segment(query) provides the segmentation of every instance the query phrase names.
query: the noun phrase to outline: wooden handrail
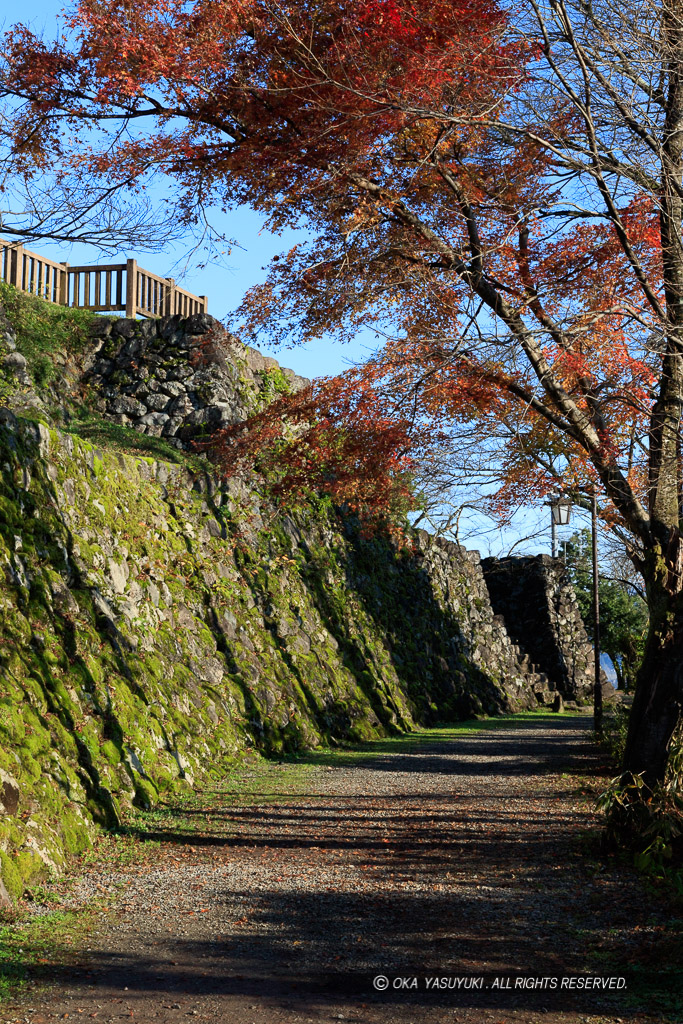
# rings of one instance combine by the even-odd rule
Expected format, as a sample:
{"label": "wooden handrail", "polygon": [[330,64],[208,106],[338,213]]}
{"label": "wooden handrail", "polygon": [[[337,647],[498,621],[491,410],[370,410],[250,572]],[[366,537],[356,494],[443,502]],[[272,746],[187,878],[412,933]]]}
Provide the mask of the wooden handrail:
{"label": "wooden handrail", "polygon": [[13,245],[0,239],[0,279],[29,294],[37,295],[57,304],[66,304],[67,278],[66,264],[56,262],[32,252],[19,245]]}
{"label": "wooden handrail", "polygon": [[56,304],[99,312],[125,312],[127,317],[134,318],[139,315],[150,318],[174,315],[188,316],[208,311],[208,300],[206,296],[198,296],[176,285],[174,278],[163,278],[138,266],[136,260],[130,259],[123,263],[88,266],[70,266],[66,263],[59,263],[29,251],[20,245],[0,238],[0,279],[27,293],[36,295]]}

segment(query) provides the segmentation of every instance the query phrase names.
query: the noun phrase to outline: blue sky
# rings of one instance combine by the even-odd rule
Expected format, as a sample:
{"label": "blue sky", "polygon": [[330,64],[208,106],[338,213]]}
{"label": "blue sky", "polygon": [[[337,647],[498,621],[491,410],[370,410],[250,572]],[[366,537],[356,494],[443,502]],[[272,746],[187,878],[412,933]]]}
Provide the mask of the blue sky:
{"label": "blue sky", "polygon": [[[44,255],[74,264],[101,262],[118,262],[120,257],[135,256],[142,267],[162,276],[173,276],[192,292],[209,296],[209,313],[222,320],[238,306],[246,290],[252,285],[265,279],[267,266],[274,255],[288,250],[297,239],[295,232],[287,232],[281,238],[263,230],[261,217],[244,207],[227,215],[216,214],[214,222],[221,232],[237,241],[238,245],[219,264],[215,263],[198,268],[203,259],[200,254],[186,266],[185,256],[191,243],[170,245],[165,253],[121,252],[118,257],[104,258],[94,248],[80,245],[71,246],[37,243],[32,247]],[[306,377],[339,373],[351,361],[361,360],[374,341],[371,335],[353,345],[339,346],[323,341],[282,351],[270,351],[280,362]],[[30,26],[33,31],[52,39],[56,33],[59,14],[65,7],[59,0],[26,0],[4,19],[7,27],[16,19]],[[158,189],[159,199],[164,194]]]}
{"label": "blue sky", "polygon": [[[265,279],[267,266],[273,256],[289,249],[298,236],[291,231],[278,238],[263,229],[260,216],[244,207],[225,215],[216,215],[216,226],[227,236],[236,239],[238,244],[220,265],[211,263],[200,268],[201,256],[191,259],[181,279],[178,269],[191,243],[170,245],[165,253],[123,252],[105,262],[117,262],[134,255],[142,267],[162,276],[174,276],[182,285],[195,293],[208,295],[210,313],[222,321],[239,305],[246,290],[252,285]],[[549,510],[520,508],[511,526],[502,531],[478,515],[472,516],[462,532],[461,541],[471,548],[478,548],[486,555],[503,553],[526,536],[532,539],[516,544],[515,553],[533,553],[550,550]],[[360,361],[374,346],[373,335],[360,335],[351,345],[336,345],[324,340],[285,350],[261,349],[306,378],[338,373],[350,363]],[[25,0],[4,18],[6,26],[18,19],[38,33],[50,38],[55,37],[60,12],[65,6],[60,0]],[[96,248],[81,246],[60,246],[37,242],[32,248],[48,256],[74,264],[104,262]],[[564,531],[565,536],[572,532],[570,527]]]}

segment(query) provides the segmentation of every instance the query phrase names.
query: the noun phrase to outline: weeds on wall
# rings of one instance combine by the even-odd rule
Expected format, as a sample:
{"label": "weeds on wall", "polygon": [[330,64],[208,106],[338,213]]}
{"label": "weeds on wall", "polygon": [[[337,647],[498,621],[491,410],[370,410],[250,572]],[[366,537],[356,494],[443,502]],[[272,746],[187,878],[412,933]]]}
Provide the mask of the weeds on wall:
{"label": "weeds on wall", "polygon": [[87,310],[73,309],[53,304],[35,296],[25,294],[4,282],[0,282],[0,303],[8,320],[16,332],[19,350],[26,358],[35,383],[39,387],[45,387],[54,375],[54,354],[60,353],[82,352],[89,342],[89,328],[95,315]]}
{"label": "weeds on wall", "polygon": [[137,454],[171,463],[182,465],[191,464],[197,468],[202,467],[199,458],[173,446],[167,439],[143,434],[131,427],[115,423],[85,407],[80,407],[75,412],[67,428],[68,432],[75,434],[92,443],[107,449]]}

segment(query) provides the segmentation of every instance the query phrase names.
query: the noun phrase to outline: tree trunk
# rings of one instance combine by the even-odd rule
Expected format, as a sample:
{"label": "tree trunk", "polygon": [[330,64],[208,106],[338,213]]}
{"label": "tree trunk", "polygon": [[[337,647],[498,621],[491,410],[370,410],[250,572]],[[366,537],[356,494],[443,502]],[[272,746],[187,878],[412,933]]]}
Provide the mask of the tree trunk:
{"label": "tree trunk", "polygon": [[662,67],[667,79],[665,120],[661,141],[661,176],[660,219],[663,281],[666,300],[665,346],[658,394],[651,417],[649,482],[650,536],[646,545],[644,575],[647,589],[650,624],[645,655],[638,674],[624,760],[625,771],[643,777],[646,797],[665,776],[670,740],[679,720],[683,690],[683,558],[680,528],[680,434],[683,403],[683,247],[681,243],[683,212],[683,28],[678,0],[663,0],[661,28]]}
{"label": "tree trunk", "polygon": [[627,688],[627,674],[623,667],[623,655],[622,658],[612,659],[617,679],[617,689],[621,692],[625,692]]}
{"label": "tree trunk", "polygon": [[642,776],[648,794],[665,778],[670,740],[679,721],[683,699],[683,599],[680,593],[667,593],[658,587],[659,592],[650,601],[650,625],[645,654],[638,674],[629,725],[624,761],[624,772]]}

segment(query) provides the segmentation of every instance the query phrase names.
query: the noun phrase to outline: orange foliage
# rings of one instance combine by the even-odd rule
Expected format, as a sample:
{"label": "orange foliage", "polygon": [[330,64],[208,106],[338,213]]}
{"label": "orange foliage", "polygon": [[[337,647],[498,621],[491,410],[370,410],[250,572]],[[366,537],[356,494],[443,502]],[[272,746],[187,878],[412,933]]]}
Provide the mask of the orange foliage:
{"label": "orange foliage", "polygon": [[[661,361],[651,340],[660,328],[655,305],[663,300],[659,216],[655,199],[633,186],[614,202],[616,212],[581,213],[563,182],[561,153],[582,130],[581,117],[566,102],[548,106],[541,125],[532,99],[543,48],[535,38],[511,34],[496,0],[315,0],[281,5],[270,0],[80,0],[70,20],[71,37],[49,47],[20,26],[7,36],[7,75],[23,105],[14,121],[17,164],[55,160],[65,169],[141,184],[154,168],[174,177],[182,189],[176,210],[188,223],[200,219],[206,206],[248,204],[263,213],[270,228],[306,225],[311,239],[272,263],[266,283],[251,290],[240,311],[247,334],[295,342],[334,333],[343,339],[370,325],[390,341],[366,364],[277,403],[254,418],[247,427],[214,438],[212,449],[226,471],[259,458],[280,495],[315,488],[371,516],[390,518],[408,506],[411,477],[464,436],[498,459],[501,485],[490,506],[502,513],[514,500],[540,498],[559,477],[578,491],[602,479],[622,521],[637,522],[646,494],[646,438]],[[27,124],[40,123],[26,153]]]}

